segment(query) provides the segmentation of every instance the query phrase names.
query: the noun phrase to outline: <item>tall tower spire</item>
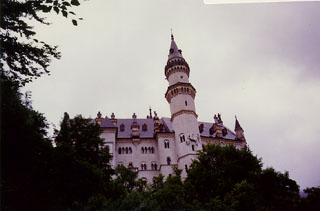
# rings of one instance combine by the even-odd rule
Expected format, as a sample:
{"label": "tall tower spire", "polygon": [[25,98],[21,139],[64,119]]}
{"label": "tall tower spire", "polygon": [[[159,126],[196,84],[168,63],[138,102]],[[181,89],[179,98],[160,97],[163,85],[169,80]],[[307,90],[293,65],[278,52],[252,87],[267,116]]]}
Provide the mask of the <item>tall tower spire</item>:
{"label": "tall tower spire", "polygon": [[182,55],[182,51],[178,47],[174,39],[173,34],[171,34],[171,43],[167,63],[165,67],[165,72],[166,78],[169,82],[169,86],[165,95],[168,102],[170,104],[171,118],[172,125],[175,132],[175,141],[178,157],[176,161],[179,169],[182,169],[182,178],[186,178],[186,171],[191,164],[193,159],[196,159],[196,151],[202,149],[198,124],[194,100],[196,95],[196,90],[189,81],[189,75],[190,71],[188,63],[185,60]]}

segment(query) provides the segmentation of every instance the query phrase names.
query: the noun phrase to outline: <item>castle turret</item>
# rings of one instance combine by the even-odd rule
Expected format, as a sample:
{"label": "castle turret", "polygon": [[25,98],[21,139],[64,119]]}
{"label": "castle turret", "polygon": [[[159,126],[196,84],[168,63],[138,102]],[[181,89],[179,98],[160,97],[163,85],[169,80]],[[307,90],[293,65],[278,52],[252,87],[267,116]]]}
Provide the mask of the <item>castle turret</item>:
{"label": "castle turret", "polygon": [[186,177],[186,171],[192,162],[196,157],[197,150],[201,150],[202,146],[200,138],[200,134],[197,119],[198,115],[196,113],[195,105],[194,101],[196,93],[196,90],[189,81],[189,77],[190,69],[188,64],[182,56],[182,52],[176,45],[173,35],[171,35],[171,44],[169,52],[167,64],[165,67],[165,72],[166,78],[169,82],[169,86],[165,95],[168,102],[170,104],[171,118],[172,125],[175,132],[175,141],[177,153],[177,162],[178,168],[183,170],[182,177]]}
{"label": "castle turret", "polygon": [[234,130],[236,133],[236,139],[241,141],[245,141],[244,131],[240,125],[239,121],[238,120],[236,116],[235,118],[235,130]]}

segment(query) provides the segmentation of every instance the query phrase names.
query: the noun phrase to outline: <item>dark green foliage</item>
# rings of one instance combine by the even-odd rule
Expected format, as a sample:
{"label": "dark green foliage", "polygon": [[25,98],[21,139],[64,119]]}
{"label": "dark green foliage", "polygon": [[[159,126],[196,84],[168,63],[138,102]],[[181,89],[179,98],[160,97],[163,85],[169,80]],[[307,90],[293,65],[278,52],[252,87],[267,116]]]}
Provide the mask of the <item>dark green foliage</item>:
{"label": "dark green foliage", "polygon": [[267,210],[292,210],[296,209],[300,198],[299,193],[299,187],[295,181],[289,178],[288,172],[283,173],[277,172],[272,168],[268,168],[263,171],[258,179],[257,186],[257,191],[259,194],[260,201]]}
{"label": "dark green foliage", "polygon": [[235,184],[239,183],[244,180],[250,182],[254,181],[256,177],[261,171],[261,164],[260,160],[253,156],[250,151],[246,148],[242,150],[238,150],[233,147],[222,147],[214,145],[208,145],[204,147],[203,152],[200,152],[198,160],[194,161],[188,173],[188,177],[185,182],[187,187],[193,195],[189,197],[195,198],[201,202],[205,203],[209,202],[213,195],[223,198],[224,195],[232,190]]}
{"label": "dark green foliage", "polygon": [[[48,66],[53,58],[60,59],[60,54],[57,50],[57,46],[52,46],[42,41],[36,39],[36,33],[30,24],[30,20],[43,24],[50,25],[40,14],[55,11],[58,15],[61,10],[61,14],[65,17],[68,17],[68,14],[74,16],[74,12],[70,11],[71,7],[80,5],[78,0],[71,0],[71,2],[66,0],[29,0],[27,1],[1,0],[1,29],[0,33],[1,43],[1,53],[0,66],[2,74],[4,74],[12,80],[17,81],[22,85],[44,74],[49,73]],[[72,23],[77,26],[77,21],[73,18]]]}
{"label": "dark green foliage", "polygon": [[[57,131],[60,142],[59,146],[53,148],[51,143],[46,136],[47,124],[43,115],[33,110],[27,96],[27,98],[23,100],[18,88],[18,84],[11,81],[5,77],[1,77],[1,93],[2,98],[1,105],[2,122],[1,127],[1,202],[2,210],[48,210],[52,209],[63,210],[68,208],[77,210],[86,206],[96,208],[103,205],[101,200],[112,195],[111,187],[110,183],[112,171],[108,163],[110,156],[106,148],[102,146],[102,141],[99,137],[101,131],[99,127],[80,117],[69,119],[71,123],[61,136]],[[73,142],[63,141],[65,136],[72,138]],[[75,129],[79,129],[78,133],[84,134],[80,136],[75,135]],[[83,144],[83,137],[92,142]]]}
{"label": "dark green foliage", "polygon": [[307,188],[303,191],[308,195],[304,198],[302,198],[301,205],[300,203],[299,210],[304,211],[302,210],[314,211],[318,211],[320,207],[320,187],[314,187],[310,188]]}
{"label": "dark green foliage", "polygon": [[1,111],[2,117],[1,122],[1,173],[2,205],[3,208],[8,208],[21,209],[26,206],[35,210],[39,207],[44,207],[47,201],[47,188],[48,174],[50,163],[50,159],[52,151],[52,146],[50,142],[46,137],[46,132],[47,124],[43,115],[31,109],[30,106],[25,106],[21,98],[21,95],[18,90],[18,84],[12,82],[3,76],[0,81],[1,85],[1,93],[2,98],[1,107]]}
{"label": "dark green foliage", "polygon": [[108,154],[109,149],[104,145],[103,139],[99,137],[102,131],[101,127],[97,124],[90,123],[90,120],[84,118],[80,115],[70,120],[68,113],[64,113],[64,117],[61,123],[61,131],[55,131],[56,139],[55,137],[55,142],[58,148],[67,148],[74,153],[74,155],[78,160],[82,160],[94,165],[99,168],[103,169],[110,170],[109,160],[111,157],[109,153]]}

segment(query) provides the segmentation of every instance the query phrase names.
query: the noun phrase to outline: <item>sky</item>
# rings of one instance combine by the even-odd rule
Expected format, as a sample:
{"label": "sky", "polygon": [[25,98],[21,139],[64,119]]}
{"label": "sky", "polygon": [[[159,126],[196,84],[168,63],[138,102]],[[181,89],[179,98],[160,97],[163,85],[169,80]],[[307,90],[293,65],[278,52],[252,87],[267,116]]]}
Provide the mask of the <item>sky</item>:
{"label": "sky", "polygon": [[260,156],[265,167],[272,167],[281,172],[288,171],[291,178],[297,181],[302,189],[313,186],[320,186],[320,109],[320,21],[320,2],[239,4],[218,5],[214,4],[206,4],[201,0],[107,0],[91,0],[85,2],[74,11],[83,19],[76,28],[69,19],[51,14],[46,20],[54,24],[48,26],[36,25],[37,37],[53,45],[58,45],[62,55],[61,60],[53,60],[50,67],[50,76],[43,76],[23,88],[32,92],[33,107],[45,115],[50,123],[55,124],[57,129],[65,111],[72,116],[80,114],[86,117],[95,118],[98,111],[109,118],[113,111],[117,118],[130,118],[135,111],[138,118],[145,118],[150,105],[161,117],[171,117],[169,106],[164,96],[168,86],[164,73],[170,44],[170,30],[172,29],[177,44],[190,67],[190,81],[197,91],[195,102],[199,121],[212,122],[214,114],[221,113],[225,125],[234,130],[235,114],[244,130],[248,144],[254,155]]}

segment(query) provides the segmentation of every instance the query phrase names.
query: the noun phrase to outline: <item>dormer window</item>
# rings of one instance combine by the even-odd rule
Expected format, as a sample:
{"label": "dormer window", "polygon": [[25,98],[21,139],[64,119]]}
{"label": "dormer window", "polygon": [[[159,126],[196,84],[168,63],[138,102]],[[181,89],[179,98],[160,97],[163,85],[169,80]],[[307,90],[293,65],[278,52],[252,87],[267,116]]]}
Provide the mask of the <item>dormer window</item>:
{"label": "dormer window", "polygon": [[143,124],[142,127],[142,131],[147,131],[148,127],[147,128],[147,124]]}
{"label": "dormer window", "polygon": [[200,133],[202,133],[204,129],[204,125],[202,123],[201,125],[200,123],[199,128]]}
{"label": "dormer window", "polygon": [[172,48],[170,48],[170,51],[169,51],[171,55],[174,51],[174,49]]}
{"label": "dormer window", "polygon": [[228,133],[226,128],[225,127],[222,131],[223,136],[226,136]]}
{"label": "dormer window", "polygon": [[125,129],[125,128],[124,124],[121,124],[120,126],[120,130],[122,133]]}

